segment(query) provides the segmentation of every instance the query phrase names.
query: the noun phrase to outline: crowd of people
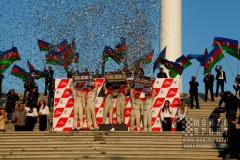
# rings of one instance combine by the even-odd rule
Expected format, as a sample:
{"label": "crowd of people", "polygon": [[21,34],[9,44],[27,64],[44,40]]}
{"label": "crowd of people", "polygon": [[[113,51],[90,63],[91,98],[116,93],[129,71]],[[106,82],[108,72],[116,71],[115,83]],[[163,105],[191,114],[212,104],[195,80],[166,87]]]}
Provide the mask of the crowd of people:
{"label": "crowd of people", "polygon": [[[145,100],[141,101],[139,98],[139,92],[133,94],[133,84],[126,81],[120,83],[118,89],[113,89],[113,84],[104,82],[103,89],[105,97],[105,104],[103,114],[103,124],[105,124],[107,115],[109,115],[109,123],[112,123],[112,110],[113,106],[112,101],[115,97],[116,99],[117,123],[121,124],[125,122],[124,111],[126,107],[126,96],[130,93],[131,102],[132,102],[131,124],[130,130],[134,130],[132,125],[136,122],[137,130],[140,130],[139,125],[141,118],[143,122],[144,131],[151,131],[151,122],[150,124],[152,105],[156,90],[152,89],[152,93],[145,93]],[[5,110],[7,114],[6,118],[17,124],[24,125],[16,120],[15,114],[21,112],[21,106],[25,105],[24,114],[26,111],[26,119],[32,119],[28,121],[34,122],[32,117],[40,117],[41,109],[40,101],[44,105],[44,115],[48,114],[50,109],[53,107],[52,102],[54,98],[54,91],[55,87],[54,72],[50,65],[48,69],[44,68],[44,72],[48,72],[50,76],[45,78],[45,86],[44,95],[49,97],[46,105],[44,100],[39,101],[39,92],[36,83],[33,85],[28,82],[24,82],[24,90],[23,103],[19,105],[17,110],[15,111],[16,102],[20,99],[12,88],[7,94],[7,98]],[[71,80],[70,87],[75,101],[74,104],[74,123],[73,130],[81,130],[83,123],[83,113],[86,109],[87,116],[88,128],[91,130],[98,129],[96,122],[95,106],[94,102],[97,95],[96,95],[98,88],[98,84],[95,84],[95,87],[90,85],[87,86],[88,93],[86,94],[82,92],[82,84],[78,82],[74,89]],[[226,75],[221,66],[215,68],[216,74],[216,78],[217,84],[215,97],[221,96],[222,98],[219,104],[220,107],[224,100],[228,118],[236,113],[236,108],[233,112],[228,106],[224,99],[225,95],[230,94],[230,92],[224,92],[224,81],[226,84]],[[164,131],[170,131],[172,124],[171,117],[173,117],[170,102],[166,100],[162,109],[161,112],[162,127]],[[196,104],[196,108],[200,109],[198,98],[198,88],[199,84],[194,76],[189,83],[190,87],[189,91],[190,95],[190,109],[194,108],[193,102],[193,98],[195,98]],[[179,126],[181,126],[183,121],[185,121],[185,117],[187,112],[187,105],[182,98],[179,102],[179,109],[177,110],[175,123]],[[209,70],[203,81],[205,84],[205,101],[207,101],[208,90],[210,90],[211,96],[211,100],[214,101],[213,89],[214,77]],[[236,96],[231,94],[231,96],[234,96],[240,99],[240,80],[237,76],[234,87],[236,91]],[[144,76],[144,71],[136,65],[134,75],[140,76]],[[159,78],[168,78],[162,67],[156,77]],[[74,74],[79,72],[72,69],[67,74],[67,78],[73,78]],[[105,77],[96,70],[93,78],[100,78]],[[27,120],[24,124],[26,130],[31,130],[33,123],[28,125]],[[128,66],[124,66],[123,71],[129,72]],[[77,127],[77,119],[80,118],[80,127]],[[41,122],[43,123],[47,122],[46,118],[41,118]],[[83,73],[89,73],[88,69],[86,68]],[[219,95],[219,87],[221,87],[221,92]],[[177,130],[182,130],[178,126]],[[3,76],[0,76],[2,81]]]}

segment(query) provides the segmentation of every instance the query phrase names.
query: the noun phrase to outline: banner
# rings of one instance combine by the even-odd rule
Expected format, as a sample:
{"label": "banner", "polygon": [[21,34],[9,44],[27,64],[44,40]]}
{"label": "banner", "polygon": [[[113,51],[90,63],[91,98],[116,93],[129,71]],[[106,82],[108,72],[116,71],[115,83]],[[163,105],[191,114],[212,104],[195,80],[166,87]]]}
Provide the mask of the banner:
{"label": "banner", "polygon": [[126,79],[126,77],[125,72],[105,72],[105,74],[104,74],[107,81],[108,82],[114,82],[125,81]]}
{"label": "banner", "polygon": [[152,86],[154,80],[149,77],[143,76],[136,76],[135,75],[134,80],[133,82],[136,84],[140,84],[150,86]]}
{"label": "banner", "polygon": [[[71,131],[73,127],[73,112],[74,100],[72,97],[71,92],[69,87],[70,79],[55,79],[55,90],[54,105],[53,122],[53,126],[52,131]],[[156,78],[154,81],[154,87],[156,94],[153,104],[152,109],[152,131],[161,131],[161,124],[160,113],[165,101],[169,100],[171,104],[171,108],[173,112],[172,115],[172,122],[174,119],[174,117],[177,110],[178,102],[180,97],[179,88],[179,79],[166,78]],[[104,103],[104,97],[98,96],[102,89],[103,83],[106,80],[103,78],[97,78],[95,81],[99,83],[98,95],[95,101],[96,119],[98,125],[102,123]],[[141,92],[140,97],[141,100],[145,100],[144,99],[145,92],[151,92],[151,86],[139,84],[134,85],[134,91]],[[129,128],[130,126],[131,102],[128,95],[126,98],[125,120],[125,124],[127,124]],[[116,115],[116,98],[113,101],[113,124],[117,124]],[[83,129],[88,130],[86,122],[86,113],[84,113],[84,119]],[[83,87],[83,92],[87,93],[87,82]],[[177,130],[175,125],[173,122],[172,127],[172,131]],[[109,122],[107,117],[106,123]],[[143,129],[141,122],[141,130]]]}
{"label": "banner", "polygon": [[94,73],[80,73],[78,74],[74,74],[73,78],[73,82],[82,82],[93,81]]}

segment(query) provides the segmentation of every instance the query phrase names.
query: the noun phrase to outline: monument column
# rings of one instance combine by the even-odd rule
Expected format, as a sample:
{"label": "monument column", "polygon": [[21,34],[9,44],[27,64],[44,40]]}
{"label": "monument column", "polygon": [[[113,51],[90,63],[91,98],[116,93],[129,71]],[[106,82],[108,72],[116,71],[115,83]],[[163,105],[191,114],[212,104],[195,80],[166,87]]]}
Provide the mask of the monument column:
{"label": "monument column", "polygon": [[[182,55],[182,0],[161,0],[160,21],[160,52],[166,46],[167,46],[166,53],[166,59],[170,60],[175,62],[176,59]],[[180,92],[182,92],[182,81],[180,78]],[[177,76],[178,79],[181,76]],[[166,69],[164,70],[168,72]]]}

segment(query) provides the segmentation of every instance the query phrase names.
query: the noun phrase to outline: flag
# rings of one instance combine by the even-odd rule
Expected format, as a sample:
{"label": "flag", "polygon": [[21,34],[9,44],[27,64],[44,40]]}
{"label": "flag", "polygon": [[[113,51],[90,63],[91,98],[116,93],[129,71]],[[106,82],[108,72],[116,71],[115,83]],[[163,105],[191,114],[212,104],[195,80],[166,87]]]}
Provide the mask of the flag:
{"label": "flag", "polygon": [[29,60],[27,60],[28,67],[30,71],[29,73],[35,77],[37,79],[41,79],[39,78],[45,77],[43,78],[49,77],[49,72],[45,72],[38,70],[37,71]]}
{"label": "flag", "polygon": [[166,55],[166,46],[159,54],[159,55],[155,61],[153,67],[153,74],[155,70],[155,69],[160,68],[160,66],[162,63],[162,59],[165,59]]}
{"label": "flag", "polygon": [[10,65],[9,63],[2,63],[4,64],[0,64],[0,74],[1,74],[5,71],[7,70]]}
{"label": "flag", "polygon": [[34,65],[33,67],[32,62],[31,64],[29,60],[27,60],[27,64],[29,69],[32,70],[30,69],[34,69]]}
{"label": "flag", "polygon": [[185,55],[180,56],[177,60],[176,58],[175,64],[176,63],[180,65],[183,66],[184,70],[185,69],[191,65],[192,64]]}
{"label": "flag", "polygon": [[204,59],[206,55],[200,55],[194,54],[190,54],[188,55],[187,56],[188,60],[196,59],[197,61],[201,63],[203,59]]}
{"label": "flag", "polygon": [[224,57],[224,55],[220,46],[217,43],[213,49],[205,58],[202,62],[201,65],[204,66],[204,74],[208,73],[214,66],[217,62],[221,61]]}
{"label": "flag", "polygon": [[184,69],[183,66],[180,65],[171,61],[169,61],[166,59],[162,59],[162,62],[167,69],[171,71],[173,71],[178,74],[181,75]]}
{"label": "flag", "polygon": [[137,60],[136,59],[135,64],[141,64],[139,63],[144,64],[149,64],[151,61],[154,54],[154,52],[155,50],[150,51],[152,52],[145,54],[147,55],[144,55]]}
{"label": "flag", "polygon": [[37,40],[38,42],[39,50],[42,51],[48,51],[52,49],[53,47],[51,44],[42,40]]}
{"label": "flag", "polygon": [[72,43],[71,43],[73,51],[76,51],[76,42],[75,38],[73,38]]}
{"label": "flag", "polygon": [[79,53],[75,53],[74,56],[74,60],[73,61],[74,63],[78,63],[79,59]]}
{"label": "flag", "polygon": [[109,59],[110,58],[103,53],[102,58],[102,74],[104,74],[105,70],[105,64]]}
{"label": "flag", "polygon": [[23,69],[17,65],[15,64],[12,69],[11,74],[17,77],[19,77],[19,78],[24,80],[25,81],[31,83],[29,84],[34,84],[34,77],[31,76],[30,73],[27,72]]}
{"label": "flag", "polygon": [[124,56],[120,54],[115,52],[116,51],[111,48],[112,47],[105,46],[103,53],[106,57],[110,57],[111,58],[118,64],[120,64],[124,57],[122,57]]}
{"label": "flag", "polygon": [[173,71],[169,71],[169,77],[171,78],[175,78],[178,74]]}
{"label": "flag", "polygon": [[75,57],[73,51],[72,47],[70,46],[72,45],[68,45],[60,54],[60,59],[58,60],[60,60],[59,64],[62,64],[64,67],[66,71],[68,71],[68,67],[73,61]]}
{"label": "flag", "polygon": [[5,64],[3,63],[11,64],[16,61],[19,60],[21,60],[20,56],[18,52],[17,47],[13,47],[13,48],[6,51],[0,53],[0,64]]}
{"label": "flag", "polygon": [[51,50],[45,55],[46,59],[46,63],[48,64],[59,65],[60,53],[52,50]]}
{"label": "flag", "polygon": [[127,49],[128,47],[126,43],[126,39],[122,37],[120,39],[120,43],[115,46],[115,52],[116,52],[122,55],[126,55],[127,53]]}
{"label": "flag", "polygon": [[221,46],[222,50],[226,50],[227,53],[234,57],[238,59],[240,59],[239,55],[238,54],[238,41],[236,40],[225,38],[219,37],[215,37],[213,41],[213,46],[216,46],[214,45],[219,44]]}
{"label": "flag", "polygon": [[56,49],[58,52],[62,52],[67,46],[68,48],[68,44],[67,40],[63,40],[63,41],[54,47],[58,48]]}

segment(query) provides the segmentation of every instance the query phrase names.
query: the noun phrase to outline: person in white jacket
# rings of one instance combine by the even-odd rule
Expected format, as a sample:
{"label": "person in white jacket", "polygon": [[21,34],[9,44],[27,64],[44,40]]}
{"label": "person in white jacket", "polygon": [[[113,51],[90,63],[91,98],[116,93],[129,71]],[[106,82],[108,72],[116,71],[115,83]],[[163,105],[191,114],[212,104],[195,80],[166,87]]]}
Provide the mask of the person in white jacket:
{"label": "person in white jacket", "polygon": [[[76,89],[76,91],[73,87],[73,80],[70,80],[70,82],[69,86],[71,90],[74,100],[74,115],[73,126],[73,130],[82,130],[83,124],[83,111],[85,108],[85,95],[82,91],[82,89],[83,85],[81,83],[77,83],[75,87]],[[80,129],[77,125],[77,121],[79,117],[80,123]]]}
{"label": "person in white jacket", "polygon": [[47,116],[49,113],[49,107],[47,106],[45,101],[44,100],[40,100],[38,106],[39,123],[39,130],[41,131],[45,131],[47,128]]}
{"label": "person in white jacket", "polygon": [[185,131],[186,120],[185,119],[187,112],[187,106],[184,100],[182,99],[180,99],[179,102],[177,111],[175,116],[175,120],[177,125],[176,130],[179,131]]}
{"label": "person in white jacket", "polygon": [[171,119],[172,115],[172,111],[173,112],[170,106],[170,101],[168,100],[166,100],[160,114],[161,114],[162,126],[162,131],[171,131],[172,123]]}
{"label": "person in white jacket", "polygon": [[140,95],[140,93],[138,92],[135,93],[135,95],[133,95],[133,89],[132,87],[130,91],[131,105],[131,109],[130,126],[130,131],[133,131],[134,127],[134,124],[136,120],[136,125],[137,131],[140,131],[140,121],[142,120],[143,112],[143,104],[142,100],[139,99]]}
{"label": "person in white jacket", "polygon": [[143,123],[144,131],[152,131],[152,108],[153,102],[156,94],[155,92],[155,88],[154,90],[152,85],[152,95],[148,92],[145,93],[145,98],[143,102]]}
{"label": "person in white jacket", "polygon": [[33,131],[33,129],[34,129],[38,114],[37,109],[33,106],[35,106],[35,102],[31,100],[27,102],[26,105],[25,109],[27,112],[27,116],[25,124],[26,131]]}
{"label": "person in white jacket", "polygon": [[[94,90],[92,85],[87,85],[87,88],[88,92],[86,98],[86,103],[87,101],[86,105],[87,121],[88,126],[89,130],[98,130],[98,126],[96,120],[95,102],[95,100],[97,95],[98,87],[98,83],[95,82],[95,86]],[[92,128],[92,123],[94,124],[94,128]]]}

